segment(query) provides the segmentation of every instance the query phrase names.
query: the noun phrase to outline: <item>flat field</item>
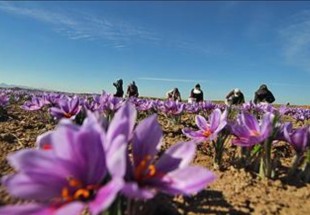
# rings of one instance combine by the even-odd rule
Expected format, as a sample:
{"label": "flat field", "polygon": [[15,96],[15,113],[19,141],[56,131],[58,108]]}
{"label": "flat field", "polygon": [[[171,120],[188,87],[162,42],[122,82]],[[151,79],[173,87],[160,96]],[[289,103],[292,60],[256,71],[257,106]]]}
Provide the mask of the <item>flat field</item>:
{"label": "flat field", "polygon": [[[195,159],[194,164],[205,167],[216,173],[217,180],[201,192],[190,197],[172,197],[160,195],[154,200],[149,203],[144,203],[150,205],[152,209],[146,214],[309,214],[310,208],[310,184],[305,183],[297,176],[291,180],[287,178],[286,173],[293,159],[294,152],[289,144],[284,142],[279,142],[274,145],[273,151],[277,158],[276,175],[275,179],[260,179],[253,169],[243,168],[238,159],[239,148],[231,145],[229,139],[226,143],[222,170],[213,169],[212,150],[211,146],[207,144],[199,145]],[[45,132],[53,129],[56,125],[56,123],[44,121],[44,113],[48,110],[36,111],[26,111],[20,108],[21,103],[9,104],[7,108],[9,119],[0,123],[0,172],[1,176],[14,172],[6,160],[6,156],[10,153],[21,149],[34,147],[37,136]],[[173,123],[162,114],[158,118],[164,133],[164,143],[162,149],[163,150],[178,142],[189,140],[183,134],[181,129],[185,127],[195,127],[194,114],[183,114],[179,123]],[[0,205],[15,204],[22,202],[22,201],[11,196],[6,192],[4,187],[0,184]]]}

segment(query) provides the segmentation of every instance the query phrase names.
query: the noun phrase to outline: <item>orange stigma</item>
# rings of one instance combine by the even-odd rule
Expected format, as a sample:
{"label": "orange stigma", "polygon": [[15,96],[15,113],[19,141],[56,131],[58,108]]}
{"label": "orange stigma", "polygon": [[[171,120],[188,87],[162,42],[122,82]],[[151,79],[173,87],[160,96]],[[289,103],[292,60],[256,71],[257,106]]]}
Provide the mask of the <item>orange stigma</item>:
{"label": "orange stigma", "polygon": [[95,191],[100,187],[97,185],[90,185],[84,186],[82,182],[82,181],[79,180],[72,177],[68,177],[68,186],[61,189],[61,197],[64,201],[69,202],[76,200],[82,200],[82,201],[90,198],[94,195]]}
{"label": "orange stigma", "polygon": [[67,118],[71,118],[73,115],[70,113],[64,113],[64,117]]}
{"label": "orange stigma", "polygon": [[138,166],[137,165],[134,171],[134,175],[136,179],[137,180],[139,181],[144,179],[151,178],[155,176],[157,172],[155,165],[151,164],[148,164],[148,163],[152,158],[149,154],[148,156],[144,156],[146,157],[140,162]]}
{"label": "orange stigma", "polygon": [[261,135],[259,131],[253,130],[251,130],[250,133],[251,136],[255,136],[256,137]]}
{"label": "orange stigma", "polygon": [[203,130],[203,135],[208,138],[212,133],[210,129],[207,128],[204,132]]}

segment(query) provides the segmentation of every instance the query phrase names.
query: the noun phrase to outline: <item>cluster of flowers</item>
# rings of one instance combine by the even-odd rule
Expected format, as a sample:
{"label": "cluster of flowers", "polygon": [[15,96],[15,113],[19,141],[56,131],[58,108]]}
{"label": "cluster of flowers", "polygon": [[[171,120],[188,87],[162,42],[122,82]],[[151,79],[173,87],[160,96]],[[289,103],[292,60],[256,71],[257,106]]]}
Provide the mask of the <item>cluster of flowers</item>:
{"label": "cluster of flowers", "polygon": [[[80,214],[84,209],[93,214],[98,214],[106,210],[112,210],[110,205],[119,205],[112,203],[118,200],[147,200],[152,198],[159,192],[175,195],[190,195],[198,192],[215,179],[215,175],[205,168],[196,166],[189,166],[195,155],[196,145],[191,142],[184,142],[176,143],[159,156],[163,135],[155,114],[143,120],[135,127],[137,111],[131,103],[124,103],[115,114],[111,121],[107,121],[96,112],[88,112],[82,125],[78,125],[69,119],[62,119],[54,130],[41,135],[37,139],[37,149],[24,149],[9,155],[7,160],[18,172],[3,177],[1,181],[11,195],[24,199],[33,201],[30,204],[0,207],[0,214],[14,215],[19,214]],[[72,98],[66,107],[72,110],[80,110],[76,106],[77,98]]]}
{"label": "cluster of flowers", "polygon": [[[4,107],[8,104],[9,98],[13,98],[14,101],[18,101],[22,97],[30,100],[23,105],[24,110],[38,110],[45,106],[52,107],[54,109],[49,111],[53,116],[60,119],[67,116],[63,116],[62,112],[66,113],[70,111],[72,112],[68,116],[74,117],[82,110],[96,111],[109,113],[110,111],[115,112],[125,100],[120,98],[113,97],[112,95],[103,92],[101,95],[85,96],[71,94],[57,93],[50,93],[39,91],[15,90],[6,90],[2,89],[0,92],[0,107]],[[205,101],[200,103],[185,103],[166,100],[165,101],[148,99],[134,98],[130,98],[129,101],[136,106],[137,111],[153,111],[171,116],[176,116],[185,113],[190,113],[197,114],[206,113],[210,114],[211,111],[217,108],[221,109],[222,111],[227,107],[223,104],[215,104],[209,101]],[[283,114],[290,116],[297,121],[304,122],[310,119],[310,109],[286,106],[280,108]],[[272,112],[277,110],[270,105],[262,104],[255,104],[250,101],[234,109],[245,110],[254,113],[263,113],[267,111]]]}
{"label": "cluster of flowers", "polygon": [[[175,195],[179,194],[188,195],[199,191],[216,178],[214,174],[201,167],[189,166],[194,156],[197,144],[206,143],[214,147],[214,162],[219,168],[227,142],[241,147],[246,163],[256,158],[260,159],[260,176],[272,178],[274,174],[272,155],[272,147],[279,141],[287,141],[295,150],[296,154],[295,159],[289,174],[294,175],[297,169],[302,166],[303,177],[308,181],[310,180],[310,129],[308,125],[296,128],[289,122],[282,122],[283,116],[288,115],[303,123],[310,118],[309,109],[286,107],[275,108],[271,105],[247,103],[242,106],[232,107],[205,102],[190,104],[179,102],[132,98],[125,100],[105,93],[91,97],[49,93],[37,93],[29,96],[29,100],[23,104],[22,108],[29,111],[38,110],[47,107],[51,116],[60,121],[56,129],[39,136],[37,140],[38,149],[25,149],[10,155],[8,159],[11,165],[16,169],[17,173],[3,178],[3,183],[12,195],[25,199],[40,202],[19,206],[5,206],[0,209],[0,214],[25,214],[46,213],[77,214],[86,209],[93,214],[106,210],[110,210],[118,199],[137,199],[144,200],[153,198],[158,191]],[[159,113],[172,118],[178,117],[185,113],[196,114],[195,120],[197,128],[184,128],[182,133],[192,141],[179,143],[174,145],[159,156],[163,135],[155,114],[144,119],[136,126],[137,112]],[[73,119],[80,124],[74,124]]]}
{"label": "cluster of flowers", "polygon": [[183,129],[183,134],[198,143],[206,142],[208,143],[212,142],[215,150],[214,157],[215,166],[220,164],[224,148],[224,144],[229,135],[233,136],[231,144],[241,146],[248,156],[256,145],[261,149],[259,155],[261,158],[261,166],[260,173],[262,177],[272,177],[273,173],[271,157],[271,147],[279,141],[286,141],[294,148],[296,155],[292,168],[289,174],[293,175],[296,170],[305,157],[306,159],[304,166],[304,174],[307,181],[309,180],[310,150],[310,129],[309,125],[297,128],[293,128],[293,124],[291,122],[281,123],[281,117],[284,113],[273,109],[266,109],[262,115],[256,116],[245,110],[240,111],[235,120],[228,120],[228,114],[229,110],[227,109],[222,113],[220,109],[216,109],[210,114],[208,122],[203,116],[199,115],[196,116],[196,124],[199,130],[194,130],[190,128]]}

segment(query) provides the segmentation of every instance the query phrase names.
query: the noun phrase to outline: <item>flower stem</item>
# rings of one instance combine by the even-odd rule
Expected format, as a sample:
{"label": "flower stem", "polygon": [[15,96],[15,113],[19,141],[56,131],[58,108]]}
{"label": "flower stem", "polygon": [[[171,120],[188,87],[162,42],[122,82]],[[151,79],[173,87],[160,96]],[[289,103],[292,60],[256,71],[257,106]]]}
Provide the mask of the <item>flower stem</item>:
{"label": "flower stem", "polygon": [[268,140],[264,143],[264,164],[265,162],[264,168],[265,168],[264,172],[266,177],[271,178],[272,169],[271,156],[271,149],[272,141]]}
{"label": "flower stem", "polygon": [[272,174],[272,170],[271,153],[272,140],[273,139],[269,138],[264,142],[263,143],[263,153],[261,154],[261,158],[259,170],[259,174],[261,178],[271,178]]}
{"label": "flower stem", "polygon": [[288,173],[288,176],[289,178],[293,176],[295,173],[302,160],[303,156],[302,154],[298,153],[296,153],[296,156],[295,154],[294,159],[291,167]]}
{"label": "flower stem", "polygon": [[213,141],[213,145],[215,150],[214,158],[213,159],[214,163],[214,167],[215,169],[219,169],[221,168],[221,164],[224,150],[224,145],[226,138],[227,140],[228,134],[224,132],[218,136],[218,137],[216,141]]}
{"label": "flower stem", "polygon": [[122,208],[122,201],[120,196],[118,196],[110,207],[109,210],[106,211],[101,214],[104,215],[123,215],[122,210],[121,206]]}
{"label": "flower stem", "polygon": [[306,157],[305,166],[304,164],[302,175],[305,182],[310,182],[310,149],[309,147],[307,151]]}

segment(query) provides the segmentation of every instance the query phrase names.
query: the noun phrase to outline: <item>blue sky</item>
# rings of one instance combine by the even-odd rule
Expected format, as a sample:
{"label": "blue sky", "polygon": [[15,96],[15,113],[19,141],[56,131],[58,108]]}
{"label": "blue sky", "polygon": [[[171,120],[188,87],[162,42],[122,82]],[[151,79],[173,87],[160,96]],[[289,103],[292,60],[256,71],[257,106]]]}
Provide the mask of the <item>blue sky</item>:
{"label": "blue sky", "polygon": [[103,89],[112,93],[116,92],[112,83],[120,77],[124,80],[124,89],[133,79],[137,83],[141,95],[147,96],[164,97],[166,91],[175,87],[179,88],[184,99],[188,97],[190,91],[197,82],[201,84],[206,100],[222,100],[231,89],[238,87],[244,92],[247,101],[251,100],[256,89],[264,82],[275,95],[277,103],[310,104],[310,2],[285,1],[281,2],[249,2],[184,1],[132,2],[127,1],[117,2],[62,2],[58,1],[9,2],[1,1],[0,9],[0,82],[73,92],[91,92],[100,93]]}

